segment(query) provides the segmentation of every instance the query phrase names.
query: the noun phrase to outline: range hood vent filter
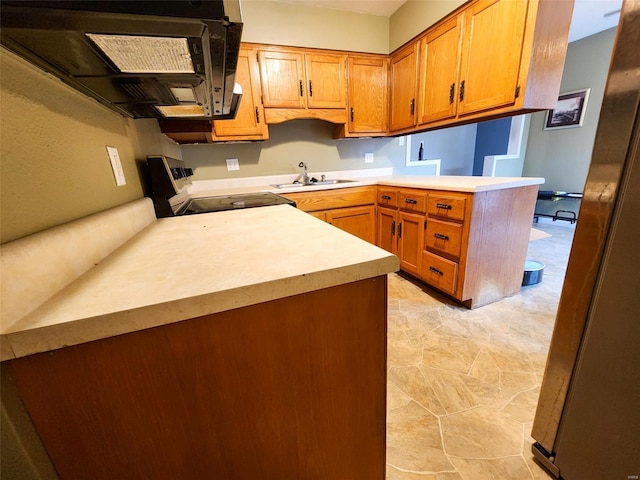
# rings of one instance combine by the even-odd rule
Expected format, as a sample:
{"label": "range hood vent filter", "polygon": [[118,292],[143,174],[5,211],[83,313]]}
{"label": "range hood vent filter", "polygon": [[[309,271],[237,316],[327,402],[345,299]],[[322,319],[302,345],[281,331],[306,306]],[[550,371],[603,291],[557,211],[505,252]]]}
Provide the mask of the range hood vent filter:
{"label": "range hood vent filter", "polygon": [[195,73],[191,59],[187,39],[182,38],[116,35],[93,34],[89,33],[86,35],[100,48],[122,73]]}

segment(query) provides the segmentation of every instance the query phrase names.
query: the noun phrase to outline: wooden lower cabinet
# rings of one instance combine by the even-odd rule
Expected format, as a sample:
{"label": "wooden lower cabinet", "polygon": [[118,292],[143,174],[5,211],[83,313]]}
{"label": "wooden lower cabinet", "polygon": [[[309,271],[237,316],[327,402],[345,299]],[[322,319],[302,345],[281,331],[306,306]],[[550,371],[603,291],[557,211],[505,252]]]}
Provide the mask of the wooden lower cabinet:
{"label": "wooden lower cabinet", "polygon": [[399,188],[379,186],[377,195],[378,215],[376,245],[400,256],[400,268],[472,309],[517,293],[521,287],[538,186],[522,187],[471,193]]}
{"label": "wooden lower cabinet", "polygon": [[386,275],[324,289],[3,362],[3,376],[17,391],[61,479],[217,479],[232,480],[261,479],[385,479],[386,387]]}
{"label": "wooden lower cabinet", "polygon": [[425,218],[424,214],[411,213],[400,211],[398,213],[397,238],[398,245],[397,250],[397,254],[400,260],[400,268],[405,271],[416,275],[420,274],[421,256],[424,234],[424,226]]}
{"label": "wooden lower cabinet", "polygon": [[365,186],[305,192],[281,194],[285,197],[295,201],[298,208],[345,231],[373,244],[376,244],[376,211],[375,207],[376,187],[370,186]]}
{"label": "wooden lower cabinet", "polygon": [[375,243],[375,206],[370,205],[368,206],[350,207],[332,210],[325,212],[326,218],[326,222],[373,244]]}
{"label": "wooden lower cabinet", "polygon": [[397,209],[385,208],[379,205],[377,216],[377,237],[376,245],[392,253],[397,254],[397,239],[396,235],[397,221]]}

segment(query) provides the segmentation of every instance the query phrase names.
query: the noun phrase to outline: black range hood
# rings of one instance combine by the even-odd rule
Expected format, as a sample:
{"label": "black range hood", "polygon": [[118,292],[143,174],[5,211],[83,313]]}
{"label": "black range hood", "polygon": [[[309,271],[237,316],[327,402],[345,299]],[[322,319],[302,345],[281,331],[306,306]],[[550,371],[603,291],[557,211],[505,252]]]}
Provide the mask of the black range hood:
{"label": "black range hood", "polygon": [[234,88],[242,28],[239,0],[113,1],[32,1],[2,0],[0,15],[0,37],[3,46],[85,94],[125,116],[139,118],[213,120],[234,118],[242,92]]}

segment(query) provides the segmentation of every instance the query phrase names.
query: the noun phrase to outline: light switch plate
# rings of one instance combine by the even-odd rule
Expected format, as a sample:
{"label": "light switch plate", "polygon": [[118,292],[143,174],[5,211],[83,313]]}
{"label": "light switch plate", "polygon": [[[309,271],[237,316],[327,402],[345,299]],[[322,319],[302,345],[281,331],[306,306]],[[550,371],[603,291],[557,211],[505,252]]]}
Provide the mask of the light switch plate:
{"label": "light switch plate", "polygon": [[404,136],[400,136],[399,138],[398,136],[399,146],[404,146],[405,142],[405,138]]}
{"label": "light switch plate", "polygon": [[116,183],[117,186],[122,186],[126,184],[126,180],[124,174],[120,158],[116,147],[106,146],[111,165]]}
{"label": "light switch plate", "polygon": [[232,171],[239,170],[239,162],[237,158],[232,158],[234,159],[226,159],[227,169],[228,171]]}

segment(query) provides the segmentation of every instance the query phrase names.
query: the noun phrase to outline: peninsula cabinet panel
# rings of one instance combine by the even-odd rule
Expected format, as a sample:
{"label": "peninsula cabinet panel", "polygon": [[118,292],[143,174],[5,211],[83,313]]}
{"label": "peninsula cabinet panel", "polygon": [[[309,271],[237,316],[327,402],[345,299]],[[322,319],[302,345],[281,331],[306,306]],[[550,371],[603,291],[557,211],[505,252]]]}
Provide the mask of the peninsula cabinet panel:
{"label": "peninsula cabinet panel", "polygon": [[421,49],[419,104],[419,124],[456,117],[458,97],[458,75],[463,15],[457,15],[427,33],[420,43]]}
{"label": "peninsula cabinet panel", "polygon": [[261,90],[260,73],[257,58],[257,51],[252,49],[240,48],[235,81],[242,86],[243,94],[235,120],[213,121],[213,141],[244,140],[268,140],[268,132],[261,100]]}
{"label": "peninsula cabinet panel", "polygon": [[385,135],[388,128],[388,80],[389,60],[384,57],[363,57],[349,56],[348,63],[349,86],[348,91],[348,112],[349,116],[348,131],[344,136],[355,134],[354,136],[365,136],[370,134]]}
{"label": "peninsula cabinet panel", "polygon": [[361,479],[385,480],[386,379],[386,276],[382,276],[51,351],[4,362],[14,384],[61,479],[123,480],[134,479]]}
{"label": "peninsula cabinet panel", "polygon": [[390,69],[390,131],[393,132],[416,126],[416,109],[418,77],[419,43],[415,42],[393,54],[391,58]]}

